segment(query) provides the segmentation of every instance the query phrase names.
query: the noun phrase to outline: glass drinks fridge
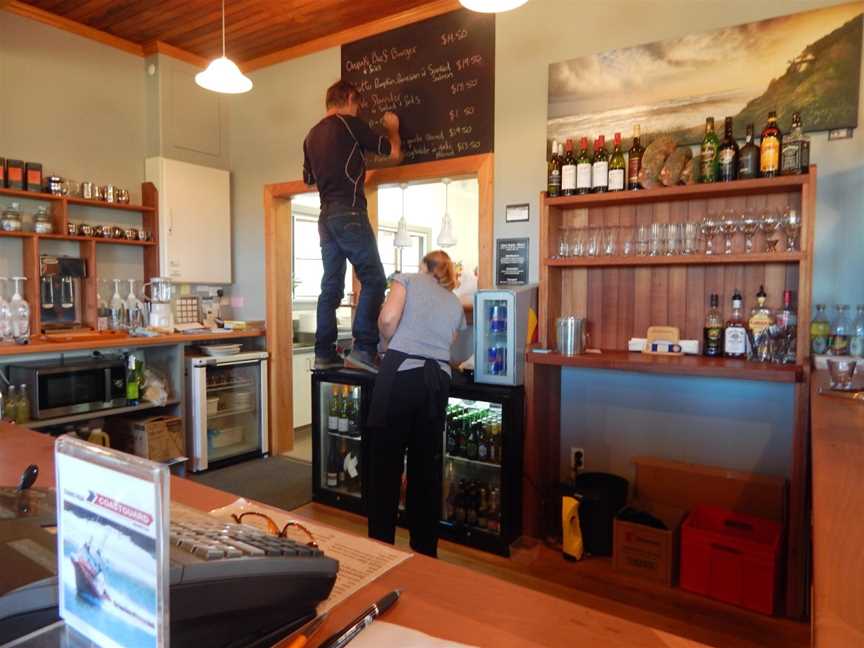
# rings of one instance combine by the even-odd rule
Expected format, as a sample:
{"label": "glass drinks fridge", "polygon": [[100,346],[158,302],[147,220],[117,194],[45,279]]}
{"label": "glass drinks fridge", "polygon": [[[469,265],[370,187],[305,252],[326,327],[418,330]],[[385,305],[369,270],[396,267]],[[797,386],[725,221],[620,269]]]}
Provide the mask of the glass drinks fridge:
{"label": "glass drinks fridge", "polygon": [[523,381],[525,354],[528,331],[529,309],[537,307],[537,286],[529,285],[517,287],[478,291],[475,296],[474,310],[475,324],[475,381],[479,383],[506,385],[521,385]]}

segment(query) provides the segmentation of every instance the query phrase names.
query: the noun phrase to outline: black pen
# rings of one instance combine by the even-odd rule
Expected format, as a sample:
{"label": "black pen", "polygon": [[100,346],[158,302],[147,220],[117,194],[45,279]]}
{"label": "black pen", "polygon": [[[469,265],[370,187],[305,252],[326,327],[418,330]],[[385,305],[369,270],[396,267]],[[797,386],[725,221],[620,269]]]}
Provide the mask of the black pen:
{"label": "black pen", "polygon": [[325,641],[319,648],[341,648],[346,645],[358,635],[363,629],[369,625],[380,615],[387,611],[398,599],[401,593],[401,590],[394,590],[372,605],[363,612],[355,619],[344,628]]}

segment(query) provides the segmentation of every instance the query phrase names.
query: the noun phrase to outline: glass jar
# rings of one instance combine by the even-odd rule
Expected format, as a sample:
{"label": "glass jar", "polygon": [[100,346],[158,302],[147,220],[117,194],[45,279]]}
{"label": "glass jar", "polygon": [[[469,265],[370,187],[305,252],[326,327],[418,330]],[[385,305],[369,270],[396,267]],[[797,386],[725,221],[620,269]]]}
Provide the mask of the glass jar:
{"label": "glass jar", "polygon": [[38,234],[50,234],[54,232],[53,221],[45,206],[39,206],[34,216],[34,231]]}
{"label": "glass jar", "polygon": [[849,347],[851,328],[850,322],[848,316],[849,306],[844,304],[835,305],[836,315],[831,330],[831,354],[837,356],[847,355],[849,352]]}
{"label": "glass jar", "polygon": [[815,355],[819,355],[828,353],[831,330],[831,326],[826,313],[826,306],[822,304],[817,304],[815,313],[810,326],[811,352]]}
{"label": "glass jar", "polygon": [[20,208],[19,203],[14,202],[4,210],[0,219],[0,230],[7,232],[20,232],[22,229],[22,223],[20,213]]}

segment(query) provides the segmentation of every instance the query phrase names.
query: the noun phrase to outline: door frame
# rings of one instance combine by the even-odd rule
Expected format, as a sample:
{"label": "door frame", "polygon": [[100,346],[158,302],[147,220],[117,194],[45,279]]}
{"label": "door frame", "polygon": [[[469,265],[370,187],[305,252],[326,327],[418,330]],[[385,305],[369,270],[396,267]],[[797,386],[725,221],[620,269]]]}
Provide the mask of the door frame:
{"label": "door frame", "polygon": [[[294,445],[293,410],[293,312],[291,294],[293,263],[293,237],[291,197],[315,190],[300,180],[263,185],[266,290],[266,341],[269,354],[270,422],[269,438],[271,456],[292,450]],[[491,287],[493,282],[494,208],[493,184],[494,158],[492,153],[436,161],[368,170],[366,176],[367,195],[373,198],[381,184],[407,183],[444,178],[476,177],[478,182],[478,236],[479,254],[478,285],[482,288]],[[373,230],[378,228],[377,200],[370,200],[369,217]]]}

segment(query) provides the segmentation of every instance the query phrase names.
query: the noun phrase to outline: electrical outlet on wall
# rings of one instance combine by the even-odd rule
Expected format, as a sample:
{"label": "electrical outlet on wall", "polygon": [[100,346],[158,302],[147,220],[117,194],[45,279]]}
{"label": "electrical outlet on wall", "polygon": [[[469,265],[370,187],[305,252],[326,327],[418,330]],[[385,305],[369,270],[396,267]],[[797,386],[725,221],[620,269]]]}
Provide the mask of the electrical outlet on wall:
{"label": "electrical outlet on wall", "polygon": [[574,481],[579,472],[584,471],[585,463],[585,456],[584,449],[579,447],[571,446],[570,461],[570,467],[571,477]]}

